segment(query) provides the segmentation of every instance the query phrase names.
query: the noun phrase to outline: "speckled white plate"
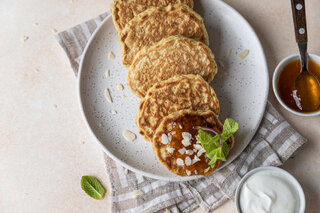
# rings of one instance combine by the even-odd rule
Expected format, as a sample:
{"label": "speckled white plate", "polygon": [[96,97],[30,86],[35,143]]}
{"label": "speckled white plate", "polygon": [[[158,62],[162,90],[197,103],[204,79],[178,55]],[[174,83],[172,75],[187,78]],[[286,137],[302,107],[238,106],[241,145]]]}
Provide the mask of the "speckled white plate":
{"label": "speckled white plate", "polygon": [[[128,169],[148,177],[172,181],[185,180],[191,180],[199,176],[179,177],[169,172],[157,159],[152,150],[152,146],[139,135],[135,122],[135,117],[140,99],[134,96],[127,86],[123,91],[117,91],[117,84],[126,85],[126,75],[127,69],[121,64],[120,53],[120,44],[110,15],[102,24],[88,43],[80,65],[79,80],[79,94],[81,109],[85,121],[90,131],[107,154],[116,161]],[[195,10],[204,18],[210,41],[210,46],[218,60],[222,60],[225,68],[220,68],[219,72],[227,72],[224,76],[215,78],[211,85],[215,90],[219,98],[221,109],[220,119],[222,123],[226,117],[233,117],[240,125],[240,130],[236,133],[234,147],[231,151],[227,161],[221,167],[225,166],[237,157],[249,143],[258,128],[264,112],[267,98],[269,81],[266,61],[262,47],[255,33],[245,19],[231,7],[219,0],[197,0],[195,4]],[[122,136],[122,131],[127,129],[137,134],[137,139],[133,142],[126,141]],[[114,103],[108,103],[104,95],[105,88],[109,88]],[[241,60],[236,55],[245,49],[249,49],[250,53],[245,59]],[[109,60],[107,54],[111,51],[116,55],[115,59]],[[105,77],[106,69],[110,69],[110,77]],[[225,58],[230,47],[232,52],[229,58]],[[111,110],[116,110],[118,114],[112,115]],[[127,98],[121,98],[123,93]]]}

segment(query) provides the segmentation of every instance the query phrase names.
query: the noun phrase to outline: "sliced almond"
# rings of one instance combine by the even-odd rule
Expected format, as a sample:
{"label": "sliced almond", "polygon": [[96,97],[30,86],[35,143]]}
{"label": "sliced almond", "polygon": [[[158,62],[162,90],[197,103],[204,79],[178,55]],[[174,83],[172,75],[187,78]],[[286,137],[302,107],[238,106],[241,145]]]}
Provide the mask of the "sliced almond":
{"label": "sliced almond", "polygon": [[242,52],[238,53],[238,55],[237,56],[242,60],[248,56],[249,52],[249,50],[247,49],[243,50]]}
{"label": "sliced almond", "polygon": [[190,166],[192,162],[190,157],[188,155],[185,159],[185,164],[186,166]]}
{"label": "sliced almond", "polygon": [[177,158],[176,162],[178,166],[184,166],[184,162],[181,158]]}
{"label": "sliced almond", "polygon": [[113,110],[111,110],[111,113],[114,115],[118,114],[117,113],[117,111]]}
{"label": "sliced almond", "polygon": [[112,100],[112,97],[111,96],[108,88],[106,88],[105,91],[105,97],[108,102],[110,103],[114,102]]}
{"label": "sliced almond", "polygon": [[188,155],[192,155],[194,153],[193,150],[186,150],[186,154]]}
{"label": "sliced almond", "polygon": [[122,133],[123,137],[128,141],[130,141],[130,142],[135,140],[136,138],[136,134],[135,134],[132,132],[128,130],[124,130]]}
{"label": "sliced almond", "polygon": [[186,152],[186,148],[182,148],[177,151],[182,155]]}
{"label": "sliced almond", "polygon": [[105,77],[108,78],[110,75],[110,70],[108,68],[105,73]]}
{"label": "sliced almond", "polygon": [[212,167],[209,167],[205,169],[204,172],[205,173],[207,173],[210,169]]}
{"label": "sliced almond", "polygon": [[120,91],[124,90],[124,86],[122,84],[118,84],[117,87],[118,90]]}
{"label": "sliced almond", "polygon": [[162,144],[168,144],[169,142],[169,138],[168,137],[164,132],[161,136],[161,140]]}
{"label": "sliced almond", "polygon": [[200,157],[204,152],[205,154],[205,150],[203,148],[199,150],[197,154],[198,157]]}
{"label": "sliced almond", "polygon": [[166,147],[167,152],[171,154],[174,152],[175,148],[171,147]]}
{"label": "sliced almond", "polygon": [[191,171],[187,170],[186,169],[186,173],[189,177],[191,175]]}
{"label": "sliced almond", "polygon": [[139,196],[143,194],[144,193],[140,190],[135,190],[131,193],[135,196]]}
{"label": "sliced almond", "polygon": [[108,59],[115,59],[115,55],[111,50],[108,54]]}

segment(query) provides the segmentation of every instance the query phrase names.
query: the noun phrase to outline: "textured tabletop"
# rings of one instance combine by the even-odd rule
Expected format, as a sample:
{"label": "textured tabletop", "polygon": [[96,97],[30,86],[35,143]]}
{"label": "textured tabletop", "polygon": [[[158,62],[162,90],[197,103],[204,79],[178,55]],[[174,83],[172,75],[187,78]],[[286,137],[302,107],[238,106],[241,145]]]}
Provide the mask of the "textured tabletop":
{"label": "textured tabletop", "polygon": [[[93,175],[99,178],[104,186],[108,187],[101,151],[89,133],[81,117],[77,94],[77,83],[66,56],[53,37],[56,31],[60,31],[96,16],[109,9],[110,0],[83,1],[79,0],[18,0],[14,1],[2,0],[0,4],[0,23],[1,27],[0,40],[0,148],[0,206],[1,212],[80,212],[110,212],[110,204],[108,194],[103,200],[97,201],[89,197],[81,190],[80,181],[82,175]],[[267,1],[245,0],[227,0],[226,2],[236,9],[246,18],[256,31],[263,45],[267,58],[271,78],[273,70],[279,61],[286,56],[297,52],[294,36],[290,1],[271,0]],[[302,185],[307,199],[307,212],[316,212],[320,207],[320,142],[319,117],[309,118],[301,118],[287,112],[278,104],[271,89],[268,97],[279,111],[299,132],[310,140],[308,144],[301,148],[296,155],[285,163],[284,168],[294,175]],[[320,6],[320,1],[314,0],[306,1],[309,44],[309,51],[316,54],[320,54],[320,17],[318,13]],[[232,213],[236,211],[233,201],[229,201],[214,212]],[[195,212],[203,212],[199,209]]]}

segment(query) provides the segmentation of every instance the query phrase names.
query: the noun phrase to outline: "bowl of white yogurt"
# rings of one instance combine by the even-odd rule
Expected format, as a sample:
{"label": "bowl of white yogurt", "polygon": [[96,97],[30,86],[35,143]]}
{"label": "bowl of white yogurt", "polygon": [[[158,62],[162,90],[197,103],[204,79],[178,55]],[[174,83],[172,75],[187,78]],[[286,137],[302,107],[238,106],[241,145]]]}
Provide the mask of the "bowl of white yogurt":
{"label": "bowl of white yogurt", "polygon": [[269,166],[271,167],[261,167],[254,169],[245,175],[241,180],[237,188],[235,195],[235,200],[238,213],[301,213],[305,213],[305,196],[302,188],[298,181],[289,173],[282,169]]}

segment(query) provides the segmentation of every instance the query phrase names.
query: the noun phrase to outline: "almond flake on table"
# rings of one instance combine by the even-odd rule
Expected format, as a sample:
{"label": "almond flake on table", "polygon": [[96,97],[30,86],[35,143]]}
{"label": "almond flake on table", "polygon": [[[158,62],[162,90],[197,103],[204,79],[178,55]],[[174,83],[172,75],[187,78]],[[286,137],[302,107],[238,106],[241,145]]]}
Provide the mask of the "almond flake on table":
{"label": "almond flake on table", "polygon": [[29,37],[24,35],[24,36],[21,37],[21,42],[26,42],[29,38]]}
{"label": "almond flake on table", "polygon": [[115,55],[111,50],[108,54],[108,59],[115,59]]}
{"label": "almond flake on table", "polygon": [[105,91],[105,97],[108,102],[110,103],[114,102],[112,100],[112,97],[111,96],[108,88],[106,88]]}
{"label": "almond flake on table", "polygon": [[165,213],[171,213],[171,211],[170,210],[166,208],[165,211]]}
{"label": "almond flake on table", "polygon": [[110,75],[110,70],[108,68],[105,73],[105,77],[108,78]]}
{"label": "almond flake on table", "polygon": [[124,170],[124,174],[127,175],[128,173],[128,169],[126,167]]}
{"label": "almond flake on table", "polygon": [[59,31],[55,28],[53,28],[52,31],[53,33],[57,33]]}
{"label": "almond flake on table", "polygon": [[237,56],[242,60],[248,56],[249,52],[249,50],[247,49],[243,50],[242,52],[238,53],[238,55]]}
{"label": "almond flake on table", "polygon": [[38,22],[34,22],[33,25],[35,26],[39,26],[39,23]]}
{"label": "almond flake on table", "polygon": [[58,108],[57,104],[54,104],[53,106],[54,108]]}
{"label": "almond flake on table", "polygon": [[118,114],[117,113],[117,111],[113,110],[110,112],[114,115]]}
{"label": "almond flake on table", "polygon": [[139,196],[143,194],[144,193],[140,190],[135,190],[131,193],[135,196]]}
{"label": "almond flake on table", "polygon": [[123,93],[121,96],[122,98],[126,98],[126,97]]}

